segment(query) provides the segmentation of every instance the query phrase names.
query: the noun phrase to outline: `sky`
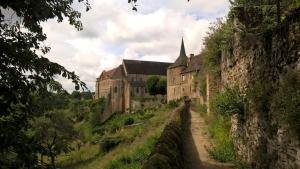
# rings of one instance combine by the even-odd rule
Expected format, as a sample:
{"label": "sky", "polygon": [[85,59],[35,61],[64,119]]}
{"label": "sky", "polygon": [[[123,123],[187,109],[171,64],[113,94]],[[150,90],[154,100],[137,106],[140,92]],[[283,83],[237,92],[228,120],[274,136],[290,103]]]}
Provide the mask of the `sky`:
{"label": "sky", "polygon": [[[83,24],[83,31],[78,31],[72,26],[68,24],[67,20],[61,23],[57,23],[55,19],[42,23],[43,28],[48,37],[45,44],[51,47],[51,51],[45,56],[51,60],[65,66],[69,71],[74,71],[87,86],[90,91],[94,91],[96,78],[100,75],[103,70],[109,70],[121,64],[123,59],[133,59],[168,62],[172,62],[178,57],[181,43],[181,38],[184,38],[185,45],[187,54],[199,54],[203,46],[203,39],[207,34],[210,24],[218,18],[226,16],[229,9],[229,5],[228,0],[191,0],[188,2],[185,0],[138,0],[138,11],[131,11],[131,5],[125,0],[89,0],[92,9],[86,13],[84,5],[74,3],[74,7],[82,12],[81,20]],[[58,79],[69,92],[74,91],[74,86],[70,80],[57,77]]]}

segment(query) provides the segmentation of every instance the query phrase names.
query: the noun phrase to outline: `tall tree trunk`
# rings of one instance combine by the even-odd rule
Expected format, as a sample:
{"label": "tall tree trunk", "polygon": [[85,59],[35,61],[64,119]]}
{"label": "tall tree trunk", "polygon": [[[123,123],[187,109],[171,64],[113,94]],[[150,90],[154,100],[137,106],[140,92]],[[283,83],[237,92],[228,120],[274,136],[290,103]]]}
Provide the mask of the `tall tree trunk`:
{"label": "tall tree trunk", "polygon": [[277,0],[276,6],[277,8],[277,23],[279,24],[280,23],[281,15],[280,2],[280,0]]}
{"label": "tall tree trunk", "polygon": [[51,152],[51,163],[52,169],[53,169],[57,168],[55,166],[55,157]]}

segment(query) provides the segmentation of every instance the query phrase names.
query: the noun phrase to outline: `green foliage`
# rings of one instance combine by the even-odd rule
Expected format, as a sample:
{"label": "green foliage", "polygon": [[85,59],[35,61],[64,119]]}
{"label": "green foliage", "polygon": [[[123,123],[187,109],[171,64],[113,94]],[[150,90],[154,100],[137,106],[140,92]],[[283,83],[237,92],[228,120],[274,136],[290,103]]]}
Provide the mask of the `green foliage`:
{"label": "green foliage", "polygon": [[[71,6],[74,0],[57,1],[54,3],[44,0],[39,1],[0,1],[0,42],[1,46],[0,55],[0,103],[1,107],[0,130],[0,163],[2,168],[32,168],[37,165],[37,148],[36,141],[25,132],[30,128],[29,122],[38,110],[32,110],[35,105],[33,105],[34,101],[33,95],[37,93],[45,93],[54,86],[53,90],[59,92],[58,85],[52,85],[55,80],[54,77],[60,76],[72,80],[77,90],[81,87],[85,88],[86,86],[74,72],[70,72],[62,66],[47,59],[43,55],[49,52],[50,48],[43,45],[47,37],[40,24],[56,17],[58,22],[62,22],[66,17],[70,24],[75,26],[78,30],[82,30],[82,25],[78,18],[82,15]],[[90,9],[88,1],[82,0],[77,1],[86,5],[86,10]],[[8,9],[11,14],[7,13]]]}
{"label": "green foliage", "polygon": [[159,133],[156,133],[156,134],[148,138],[147,139],[142,145],[114,160],[109,163],[105,168],[106,169],[129,169],[127,168],[134,169],[138,169],[142,168],[142,164],[143,164],[150,154],[152,149],[153,149],[155,144],[159,137]]}
{"label": "green foliage", "polygon": [[272,111],[274,111],[274,114],[285,124],[289,125],[290,129],[300,138],[300,84],[300,78],[299,71],[290,71],[282,77],[280,82],[278,91],[276,93],[272,99],[271,104]]}
{"label": "green foliage", "polygon": [[289,11],[299,7],[300,5],[299,0],[267,0],[257,1],[253,0],[249,1],[241,0],[230,0],[231,4],[231,9],[229,13],[229,17],[232,18],[238,17],[242,25],[238,28],[242,28],[242,31],[248,33],[253,33],[257,34],[262,33],[275,28],[283,22],[288,12]]}
{"label": "green foliage", "polygon": [[208,129],[211,136],[214,140],[216,144],[213,148],[209,150],[210,155],[215,159],[221,162],[230,162],[234,161],[235,157],[234,147],[233,144],[232,140],[230,136],[230,130],[231,126],[229,117],[225,117],[220,115],[217,115],[213,117],[209,123],[209,127]]}
{"label": "green foliage", "polygon": [[210,31],[204,41],[205,48],[204,48],[202,53],[204,57],[204,64],[207,70],[211,73],[216,74],[220,74],[220,72],[221,56],[223,51],[227,51],[232,52],[233,40],[233,26],[232,22],[229,21],[225,22],[220,19],[210,27]]}
{"label": "green foliage", "polygon": [[232,143],[224,143],[212,148],[213,149],[209,150],[209,154],[216,160],[222,162],[230,162],[234,161],[235,157],[234,151],[233,150],[234,148]]}
{"label": "green foliage", "polygon": [[124,122],[124,125],[130,125],[134,124],[134,119],[130,117],[131,118],[127,118]]}
{"label": "green foliage", "polygon": [[199,79],[199,84],[200,94],[205,97],[206,97],[207,88],[206,77],[204,76],[200,76]]}
{"label": "green foliage", "polygon": [[146,85],[148,92],[149,90],[150,95],[155,95],[160,94],[165,95],[166,93],[166,91],[167,83],[165,78],[162,78],[158,76],[150,76],[146,81]]}
{"label": "green foliage", "polygon": [[252,86],[254,87],[249,88],[246,92],[246,97],[250,102],[251,107],[253,107],[255,111],[265,113],[269,111],[270,104],[270,100],[272,96],[272,89],[270,84],[259,82],[257,82],[257,83]]}
{"label": "green foliage", "polygon": [[175,108],[179,106],[178,101],[174,100],[170,100],[172,101],[169,101],[168,106],[170,108]]}
{"label": "green foliage", "polygon": [[122,138],[118,137],[108,137],[104,138],[101,140],[99,146],[100,144],[100,152],[106,153],[110,151],[117,146],[123,141]]}
{"label": "green foliage", "polygon": [[238,90],[239,89],[231,89],[227,88],[223,91],[222,91],[215,96],[212,100],[211,104],[212,108],[212,111],[219,115],[228,116],[229,116],[236,113],[242,116],[244,115],[244,105],[242,101],[242,99]]}
{"label": "green foliage", "polygon": [[160,78],[159,82],[157,84],[157,93],[159,94],[166,95],[167,91],[167,83],[166,78]]}
{"label": "green foliage", "polygon": [[59,111],[54,111],[56,112],[50,112],[38,118],[36,118],[32,125],[33,129],[32,133],[34,137],[38,142],[38,145],[42,146],[41,147],[41,149],[39,153],[43,156],[47,156],[52,159],[51,160],[51,165],[54,169],[55,167],[55,157],[63,152],[66,153],[70,152],[72,150],[71,143],[75,136],[77,135],[70,120],[68,120],[65,116],[63,112]]}
{"label": "green foliage", "polygon": [[90,102],[90,110],[91,112],[90,117],[91,115],[90,119],[90,123],[92,127],[93,128],[100,124],[101,122],[101,115],[103,112],[105,108],[105,103],[104,99],[96,99],[98,100],[94,100]]}

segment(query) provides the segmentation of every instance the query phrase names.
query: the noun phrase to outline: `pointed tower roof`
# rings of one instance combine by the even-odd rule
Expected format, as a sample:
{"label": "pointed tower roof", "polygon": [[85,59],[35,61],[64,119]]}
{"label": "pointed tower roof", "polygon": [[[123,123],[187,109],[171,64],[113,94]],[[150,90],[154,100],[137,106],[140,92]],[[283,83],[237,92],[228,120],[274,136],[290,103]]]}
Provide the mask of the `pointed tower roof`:
{"label": "pointed tower roof", "polygon": [[180,53],[179,57],[180,56],[184,56],[183,57],[185,56],[186,57],[185,47],[183,37],[182,39]]}
{"label": "pointed tower roof", "polygon": [[179,56],[176,60],[169,68],[172,68],[180,66],[186,66],[187,64],[188,58],[185,51],[184,41],[182,37],[182,40],[180,52]]}

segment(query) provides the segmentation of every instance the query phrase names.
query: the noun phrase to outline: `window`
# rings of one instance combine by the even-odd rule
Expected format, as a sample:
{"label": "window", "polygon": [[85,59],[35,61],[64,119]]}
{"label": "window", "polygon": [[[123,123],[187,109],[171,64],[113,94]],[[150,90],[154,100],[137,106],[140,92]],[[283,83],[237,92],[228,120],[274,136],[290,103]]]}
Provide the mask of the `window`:
{"label": "window", "polygon": [[185,75],[182,75],[182,81],[185,81]]}
{"label": "window", "polygon": [[183,87],[182,89],[183,93],[185,89]]}
{"label": "window", "polygon": [[116,86],[114,89],[114,93],[117,93],[117,89],[118,90]]}
{"label": "window", "polygon": [[173,84],[175,84],[175,77],[173,77]]}
{"label": "window", "polygon": [[145,93],[149,92],[147,90],[147,86],[145,89]]}
{"label": "window", "polygon": [[139,87],[136,88],[136,93],[139,93]]}

